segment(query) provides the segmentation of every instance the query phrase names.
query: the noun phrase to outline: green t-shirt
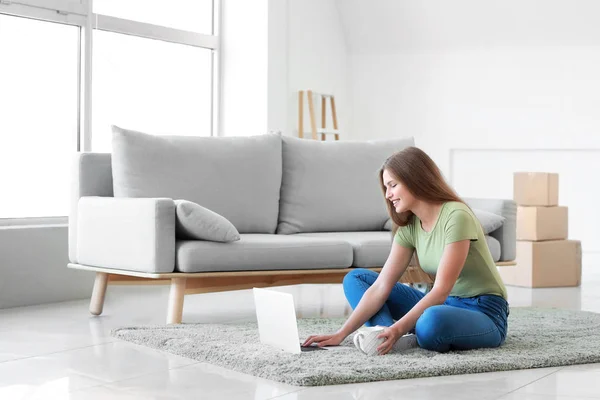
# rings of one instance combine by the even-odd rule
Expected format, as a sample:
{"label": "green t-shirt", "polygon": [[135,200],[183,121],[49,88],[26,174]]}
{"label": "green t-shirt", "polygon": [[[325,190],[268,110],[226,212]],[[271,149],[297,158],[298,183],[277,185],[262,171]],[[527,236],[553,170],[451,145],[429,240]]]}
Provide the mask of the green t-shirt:
{"label": "green t-shirt", "polygon": [[415,215],[412,220],[407,226],[399,227],[394,238],[395,242],[404,247],[415,249],[421,267],[426,273],[436,275],[443,252],[447,244],[463,240],[471,240],[469,251],[463,268],[449,296],[470,297],[488,294],[498,295],[507,300],[506,289],[496,267],[486,242],[481,225],[468,206],[460,202],[447,202],[442,205],[438,218],[430,232],[426,232],[422,227],[419,218]]}

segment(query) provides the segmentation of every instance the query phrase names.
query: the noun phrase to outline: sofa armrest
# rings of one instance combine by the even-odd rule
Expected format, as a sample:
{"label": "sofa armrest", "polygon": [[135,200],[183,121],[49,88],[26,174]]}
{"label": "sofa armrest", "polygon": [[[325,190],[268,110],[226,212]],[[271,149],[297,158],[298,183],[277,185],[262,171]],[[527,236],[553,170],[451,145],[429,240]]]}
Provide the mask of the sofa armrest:
{"label": "sofa armrest", "polygon": [[175,261],[175,206],[172,199],[164,198],[131,198],[93,197],[80,197],[78,204],[77,237],[77,260],[79,264],[124,270],[154,273],[169,273],[174,271]]}
{"label": "sofa armrest", "polygon": [[504,225],[489,234],[498,240],[501,246],[501,252],[500,261],[513,261],[516,257],[516,216],[517,206],[515,201],[507,199],[491,199],[469,198],[464,198],[465,202],[472,208],[484,210],[505,217]]}

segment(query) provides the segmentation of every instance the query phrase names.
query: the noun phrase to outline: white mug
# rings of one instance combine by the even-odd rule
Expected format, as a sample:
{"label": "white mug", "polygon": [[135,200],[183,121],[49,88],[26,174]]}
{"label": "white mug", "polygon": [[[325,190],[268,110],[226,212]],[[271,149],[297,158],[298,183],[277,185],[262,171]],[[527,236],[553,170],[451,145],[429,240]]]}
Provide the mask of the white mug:
{"label": "white mug", "polygon": [[367,355],[378,355],[377,347],[382,344],[385,340],[385,338],[376,338],[387,327],[383,326],[374,326],[372,327],[364,327],[359,329],[355,335],[353,339],[354,343],[358,350],[362,352]]}

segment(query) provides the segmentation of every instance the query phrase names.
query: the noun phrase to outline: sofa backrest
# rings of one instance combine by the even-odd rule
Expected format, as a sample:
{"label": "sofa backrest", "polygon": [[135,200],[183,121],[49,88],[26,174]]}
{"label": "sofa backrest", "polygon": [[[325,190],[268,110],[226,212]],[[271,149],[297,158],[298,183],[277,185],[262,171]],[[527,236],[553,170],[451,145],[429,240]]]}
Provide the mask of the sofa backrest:
{"label": "sofa backrest", "polygon": [[289,234],[307,232],[350,231],[373,231],[382,230],[388,216],[384,198],[379,185],[378,171],[389,156],[406,147],[414,145],[414,138],[410,138],[362,141],[316,141],[283,136],[283,173],[277,234]]}
{"label": "sofa backrest", "polygon": [[243,137],[205,137],[157,136],[113,127],[112,173],[114,197],[163,197],[188,200],[199,204],[225,217],[242,233],[272,233],[276,232],[282,170],[281,139],[279,135],[271,134]]}
{"label": "sofa backrest", "polygon": [[113,189],[111,165],[111,155],[108,153],[77,153],[73,159],[71,184],[70,207],[70,212],[68,222],[69,256],[70,262],[77,263],[77,208],[80,197],[87,196],[113,197]]}

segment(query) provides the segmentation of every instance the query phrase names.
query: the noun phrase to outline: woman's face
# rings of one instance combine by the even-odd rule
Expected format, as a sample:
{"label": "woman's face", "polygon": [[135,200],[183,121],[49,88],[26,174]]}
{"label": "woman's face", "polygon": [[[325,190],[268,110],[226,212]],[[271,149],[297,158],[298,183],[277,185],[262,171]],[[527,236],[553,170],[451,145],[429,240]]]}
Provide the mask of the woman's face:
{"label": "woman's face", "polygon": [[398,213],[400,213],[408,211],[415,200],[414,196],[407,189],[398,179],[393,176],[386,170],[384,170],[382,175],[384,184],[386,188],[386,195],[385,193],[386,200],[392,203],[392,208]]}

